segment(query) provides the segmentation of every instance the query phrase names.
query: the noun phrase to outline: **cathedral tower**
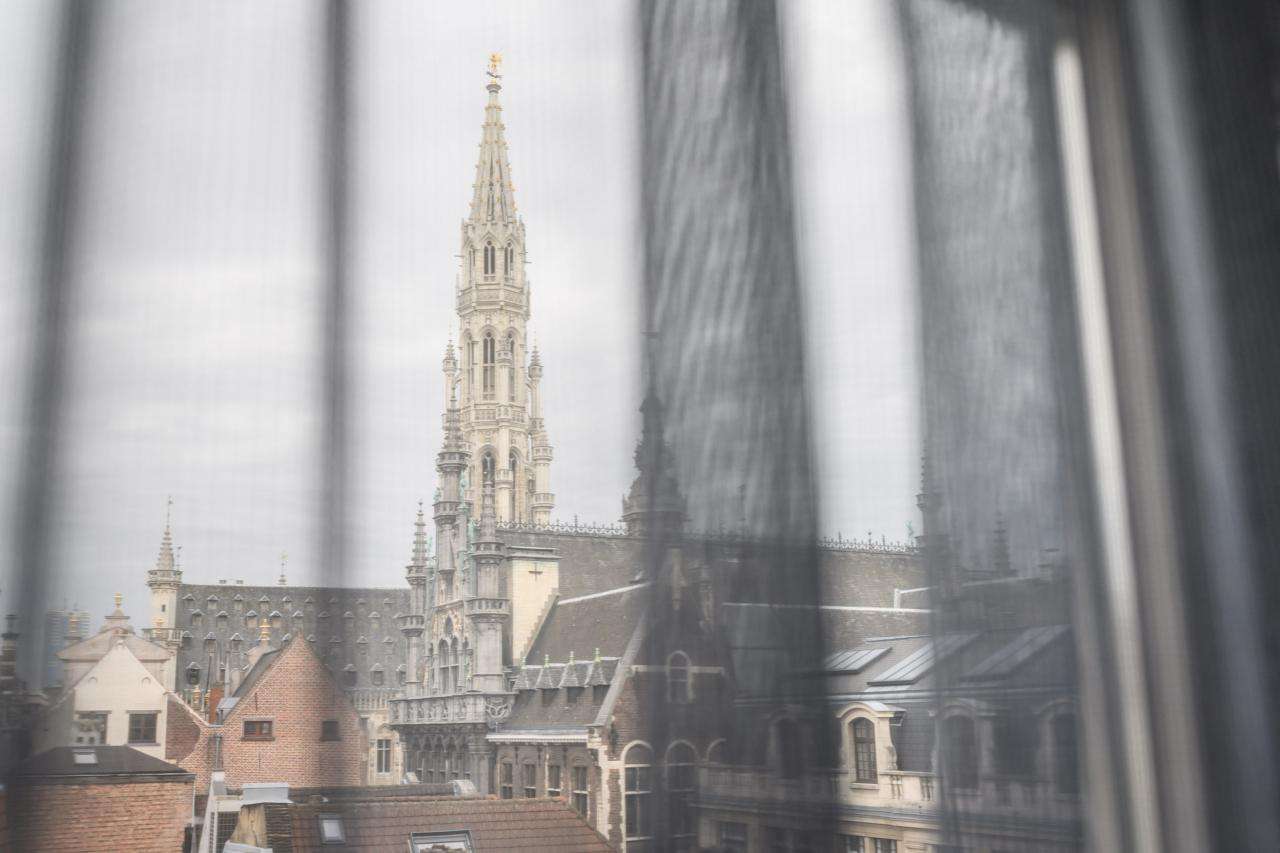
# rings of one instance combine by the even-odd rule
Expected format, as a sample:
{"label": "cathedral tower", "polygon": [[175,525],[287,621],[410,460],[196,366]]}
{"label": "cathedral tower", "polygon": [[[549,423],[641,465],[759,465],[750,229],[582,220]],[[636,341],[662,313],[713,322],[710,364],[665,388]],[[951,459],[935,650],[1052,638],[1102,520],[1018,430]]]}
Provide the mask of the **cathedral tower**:
{"label": "cathedral tower", "polygon": [[446,420],[454,410],[468,457],[464,483],[468,490],[464,500],[476,503],[484,483],[493,483],[495,516],[499,522],[548,523],[554,503],[548,480],[552,451],[543,423],[539,393],[542,368],[536,349],[529,347],[530,284],[526,274],[525,227],[516,210],[500,100],[499,56],[492,56],[488,74],[488,94],[470,210],[461,225],[461,261],[456,290],[460,349],[456,356],[451,342],[444,359]]}

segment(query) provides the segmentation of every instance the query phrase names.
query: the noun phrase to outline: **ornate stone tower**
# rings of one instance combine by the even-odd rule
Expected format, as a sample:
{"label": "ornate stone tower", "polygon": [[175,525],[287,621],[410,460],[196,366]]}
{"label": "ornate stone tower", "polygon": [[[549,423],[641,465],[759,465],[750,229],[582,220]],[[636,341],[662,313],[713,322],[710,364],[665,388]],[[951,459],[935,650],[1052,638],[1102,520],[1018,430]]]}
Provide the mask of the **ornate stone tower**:
{"label": "ornate stone tower", "polygon": [[182,573],[176,562],[171,531],[171,515],[172,500],[169,500],[166,510],[165,526],[155,567],[148,571],[147,584],[150,590],[152,631],[152,639],[176,649],[178,642],[178,634],[175,623],[178,599],[178,592],[182,582]]}
{"label": "ornate stone tower", "polygon": [[516,210],[500,100],[499,56],[493,55],[489,69],[488,96],[469,215],[461,222],[461,265],[457,281],[460,351],[456,356],[451,342],[444,360],[446,414],[456,408],[461,436],[469,454],[467,482],[478,487],[463,500],[474,500],[482,483],[493,482],[496,519],[501,522],[548,523],[555,500],[548,481],[552,451],[542,419],[539,390],[542,368],[536,349],[529,347],[527,328],[530,315],[530,284],[526,274],[525,227]]}

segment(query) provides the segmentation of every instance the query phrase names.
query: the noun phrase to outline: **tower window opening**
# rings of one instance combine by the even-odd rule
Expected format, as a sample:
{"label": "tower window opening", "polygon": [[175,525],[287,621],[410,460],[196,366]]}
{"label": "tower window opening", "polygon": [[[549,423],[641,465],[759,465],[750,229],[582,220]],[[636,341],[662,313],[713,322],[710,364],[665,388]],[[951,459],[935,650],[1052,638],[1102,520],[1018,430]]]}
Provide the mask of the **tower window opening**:
{"label": "tower window opening", "polygon": [[509,244],[504,251],[504,274],[510,275],[513,271],[514,265],[514,248]]}
{"label": "tower window opening", "polygon": [[492,399],[494,395],[495,369],[495,341],[492,334],[486,334],[483,340],[483,372],[482,377],[484,399]]}
{"label": "tower window opening", "polygon": [[484,266],[483,271],[486,276],[494,274],[496,265],[496,255],[495,248],[492,243],[487,243],[484,248]]}
{"label": "tower window opening", "polygon": [[492,482],[494,478],[494,460],[491,452],[485,452],[481,461],[481,469],[482,483],[487,482]]}

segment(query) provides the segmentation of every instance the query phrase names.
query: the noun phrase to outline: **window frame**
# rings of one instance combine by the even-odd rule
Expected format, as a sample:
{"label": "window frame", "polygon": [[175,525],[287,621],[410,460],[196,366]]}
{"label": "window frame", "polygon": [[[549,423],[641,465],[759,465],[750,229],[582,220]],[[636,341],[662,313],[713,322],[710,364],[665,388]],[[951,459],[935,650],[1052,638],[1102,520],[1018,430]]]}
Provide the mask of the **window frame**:
{"label": "window frame", "polygon": [[389,774],[393,771],[392,748],[392,738],[377,738],[375,742],[375,772],[379,774]]}
{"label": "window frame", "polygon": [[[274,741],[274,718],[256,718],[243,720],[241,741]],[[255,728],[254,732],[249,731],[251,726]]]}
{"label": "window frame", "polygon": [[[589,812],[590,802],[590,769],[588,765],[582,764],[576,764],[571,767],[570,779],[571,803],[573,807],[582,817],[586,818]],[[579,809],[579,799],[582,803]]]}
{"label": "window frame", "polygon": [[547,774],[546,785],[546,793],[548,797],[560,798],[563,791],[563,769],[561,764],[548,764],[546,770]]}
{"label": "window frame", "polygon": [[[878,767],[876,757],[876,733],[874,720],[865,716],[855,716],[849,724],[852,751],[854,778],[857,783],[878,784]],[[859,735],[859,729],[863,730],[864,734]]]}
{"label": "window frame", "polygon": [[524,798],[537,798],[537,765],[532,761],[526,761],[521,764],[522,774],[522,789]]}
{"label": "window frame", "polygon": [[[159,712],[151,709],[146,711],[128,711],[127,745],[158,745],[159,725]],[[135,738],[135,720],[141,720],[149,718],[151,735],[150,739]]]}
{"label": "window frame", "polygon": [[499,795],[502,800],[510,800],[514,799],[514,763],[509,760],[499,762]]}
{"label": "window frame", "polygon": [[[624,837],[627,841],[644,840],[652,837],[652,801],[653,789],[652,778],[654,757],[652,748],[645,742],[634,742],[623,751],[623,771]],[[649,756],[647,762],[633,761],[633,754],[641,750]]]}
{"label": "window frame", "polygon": [[[692,702],[693,697],[691,667],[689,656],[682,651],[674,651],[667,658],[667,698],[669,703],[678,704],[688,704]],[[678,679],[675,673],[679,673]]]}
{"label": "window frame", "polygon": [[[320,843],[325,846],[346,844],[344,823],[341,815],[334,813],[322,813],[317,815],[317,826]],[[326,828],[327,824],[332,826],[336,831],[336,835],[329,833]]]}

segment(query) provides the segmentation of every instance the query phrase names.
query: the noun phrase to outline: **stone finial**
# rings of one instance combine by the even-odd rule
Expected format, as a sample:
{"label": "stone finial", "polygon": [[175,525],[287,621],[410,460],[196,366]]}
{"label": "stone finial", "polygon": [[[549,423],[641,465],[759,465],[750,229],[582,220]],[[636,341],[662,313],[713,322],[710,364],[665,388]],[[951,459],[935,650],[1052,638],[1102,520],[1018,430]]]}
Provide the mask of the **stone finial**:
{"label": "stone finial", "polygon": [[113,596],[115,609],[119,610],[121,608],[123,597],[122,593],[116,592]]}

